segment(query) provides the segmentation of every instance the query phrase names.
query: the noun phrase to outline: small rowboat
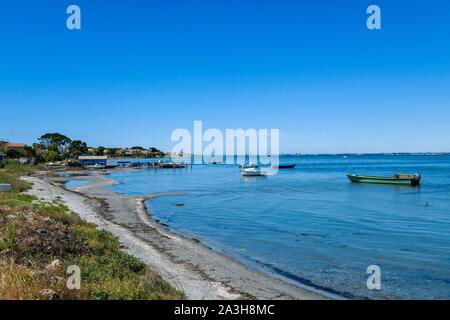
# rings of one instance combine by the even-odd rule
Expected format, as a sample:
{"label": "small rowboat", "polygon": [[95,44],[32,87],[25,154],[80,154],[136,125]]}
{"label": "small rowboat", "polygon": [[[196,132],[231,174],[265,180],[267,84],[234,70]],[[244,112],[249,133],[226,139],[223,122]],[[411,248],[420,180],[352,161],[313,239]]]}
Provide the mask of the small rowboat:
{"label": "small rowboat", "polygon": [[382,184],[403,185],[416,186],[420,185],[421,178],[421,174],[397,174],[392,177],[370,176],[358,175],[352,174],[348,174],[347,176],[351,182],[356,183],[363,183]]}
{"label": "small rowboat", "polygon": [[296,164],[285,164],[283,165],[273,166],[274,169],[291,169],[296,167]]}

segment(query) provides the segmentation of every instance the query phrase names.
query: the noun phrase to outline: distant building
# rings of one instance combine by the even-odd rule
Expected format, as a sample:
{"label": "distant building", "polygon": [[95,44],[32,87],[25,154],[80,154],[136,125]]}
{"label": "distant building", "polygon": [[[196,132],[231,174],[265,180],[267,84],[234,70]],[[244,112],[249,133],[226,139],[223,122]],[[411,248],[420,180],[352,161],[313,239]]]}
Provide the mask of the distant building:
{"label": "distant building", "polygon": [[8,143],[5,145],[6,151],[15,151],[23,155],[25,155],[27,154],[27,150],[28,146],[26,144],[18,143]]}
{"label": "distant building", "polygon": [[123,149],[119,150],[118,154],[122,156],[132,156],[132,151],[131,153],[130,149],[126,148],[121,148]]}
{"label": "distant building", "polygon": [[106,156],[79,156],[78,160],[79,160],[81,166],[88,166],[99,165],[106,166],[108,157]]}
{"label": "distant building", "polygon": [[132,148],[129,150],[133,156],[136,156],[144,154],[145,149],[141,148]]}

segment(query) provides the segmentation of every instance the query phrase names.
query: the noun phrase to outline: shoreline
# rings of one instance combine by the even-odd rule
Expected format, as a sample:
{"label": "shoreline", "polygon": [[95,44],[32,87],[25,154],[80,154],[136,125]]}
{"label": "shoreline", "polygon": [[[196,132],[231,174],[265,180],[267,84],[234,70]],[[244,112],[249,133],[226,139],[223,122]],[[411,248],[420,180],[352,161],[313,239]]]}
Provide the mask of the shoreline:
{"label": "shoreline", "polygon": [[[83,219],[111,232],[117,237],[126,252],[140,259],[156,271],[167,281],[186,294],[187,299],[201,300],[205,299],[220,300],[247,299],[283,299],[288,300],[297,299],[301,300],[341,298],[317,289],[292,283],[287,279],[253,269],[228,256],[210,248],[195,238],[189,238],[169,230],[166,226],[151,218],[152,214],[145,201],[161,196],[181,193],[159,193],[140,196],[126,196],[108,189],[107,186],[119,183],[100,172],[75,172],[75,174],[88,173],[88,175],[77,175],[66,177],[46,177],[46,171],[37,176],[22,178],[34,184],[29,193],[49,201],[58,198]],[[64,183],[71,180],[86,180],[90,183],[72,188],[65,188]]]}
{"label": "shoreline", "polygon": [[[150,198],[145,198],[142,203],[145,208],[147,215],[145,215],[145,219],[149,220],[152,225],[156,225],[163,231],[186,240],[194,242],[205,249],[210,250],[216,254],[224,257],[253,271],[258,272],[270,277],[281,280],[281,281],[315,294],[321,297],[320,299],[343,300],[351,298],[341,294],[331,289],[314,285],[305,284],[308,280],[287,273],[281,270],[277,270],[273,267],[269,265],[265,265],[252,261],[257,265],[259,264],[259,267],[255,266],[250,266],[240,259],[225,252],[219,247],[209,245],[202,240],[197,239],[195,235],[191,237],[175,230],[171,229],[170,225],[161,222],[155,218],[150,218],[154,215],[145,203],[145,201],[164,196],[170,196],[185,193],[183,192],[172,192],[168,193],[153,194]],[[298,281],[294,279],[298,277]]]}

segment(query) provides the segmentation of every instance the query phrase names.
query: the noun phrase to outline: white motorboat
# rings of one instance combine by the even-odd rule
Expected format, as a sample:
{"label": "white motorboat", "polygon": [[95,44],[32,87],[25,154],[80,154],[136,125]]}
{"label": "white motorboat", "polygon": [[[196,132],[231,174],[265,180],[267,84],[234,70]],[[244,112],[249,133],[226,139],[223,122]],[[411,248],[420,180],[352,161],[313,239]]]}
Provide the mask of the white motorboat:
{"label": "white motorboat", "polygon": [[241,172],[242,176],[264,176],[267,174],[266,171],[263,171],[259,168],[248,168],[241,170]]}

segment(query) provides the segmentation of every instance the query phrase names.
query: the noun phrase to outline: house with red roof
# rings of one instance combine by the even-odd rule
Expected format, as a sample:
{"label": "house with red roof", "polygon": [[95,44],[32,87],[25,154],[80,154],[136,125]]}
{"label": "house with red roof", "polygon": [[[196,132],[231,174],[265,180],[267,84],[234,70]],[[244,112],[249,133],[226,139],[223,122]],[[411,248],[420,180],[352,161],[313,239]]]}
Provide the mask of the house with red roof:
{"label": "house with red roof", "polygon": [[6,151],[15,151],[21,154],[26,155],[27,153],[27,148],[29,148],[26,144],[20,143],[7,143],[5,146]]}

